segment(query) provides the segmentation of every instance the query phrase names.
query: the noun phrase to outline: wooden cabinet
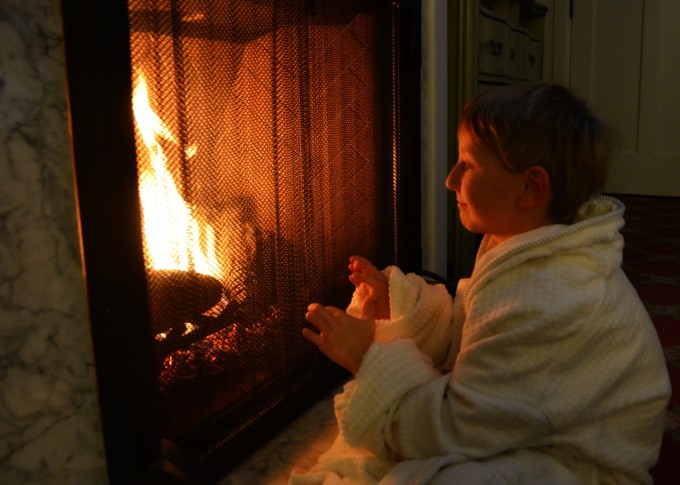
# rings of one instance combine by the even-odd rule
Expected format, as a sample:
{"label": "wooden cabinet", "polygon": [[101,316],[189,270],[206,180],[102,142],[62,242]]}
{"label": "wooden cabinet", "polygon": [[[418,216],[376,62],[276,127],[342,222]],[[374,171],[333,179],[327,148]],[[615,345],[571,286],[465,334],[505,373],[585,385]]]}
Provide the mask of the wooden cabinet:
{"label": "wooden cabinet", "polygon": [[488,79],[492,83],[496,79],[505,79],[509,77],[510,56],[511,30],[507,20],[502,16],[484,7],[480,7],[478,35],[479,48],[478,49],[478,71],[479,79]]}
{"label": "wooden cabinet", "polygon": [[478,59],[477,82],[477,91],[481,91],[491,86],[513,84],[541,80],[543,71],[545,18],[548,8],[534,0],[480,0],[479,5],[477,37],[478,41],[477,50]]}

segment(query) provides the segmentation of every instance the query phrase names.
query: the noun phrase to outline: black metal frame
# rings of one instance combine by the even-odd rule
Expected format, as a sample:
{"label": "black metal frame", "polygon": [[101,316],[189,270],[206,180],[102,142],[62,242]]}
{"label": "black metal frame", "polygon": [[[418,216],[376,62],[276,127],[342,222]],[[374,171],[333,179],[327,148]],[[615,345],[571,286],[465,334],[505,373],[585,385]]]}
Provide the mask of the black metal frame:
{"label": "black metal frame", "polygon": [[[254,426],[198,470],[191,470],[191,459],[187,462],[160,434],[160,411],[153,406],[159,402],[156,364],[153,358],[151,329],[142,241],[132,106],[131,68],[127,4],[125,0],[98,0],[94,1],[62,0],[63,21],[67,67],[72,142],[84,263],[109,478],[111,484],[160,483],[211,483],[263,443],[263,437],[278,430],[337,385],[346,374],[331,366],[331,376],[321,376],[306,389],[277,408],[264,420]],[[398,141],[405,164],[396,175],[401,179],[393,213],[399,228],[397,261],[406,271],[419,271],[421,267],[420,234],[420,8],[420,0],[397,0],[400,11],[397,20],[405,33],[400,68],[404,75],[399,88],[402,93],[400,110],[409,114],[401,126]]]}
{"label": "black metal frame", "polygon": [[398,26],[401,32],[399,58],[401,78],[399,89],[401,120],[398,148],[401,155],[402,163],[397,169],[398,184],[397,189],[397,202],[394,208],[398,230],[395,236],[397,243],[397,252],[394,263],[399,265],[404,272],[422,273],[421,220],[421,133],[420,129],[421,111],[421,33],[422,29],[421,0],[402,0],[394,2],[399,4]]}
{"label": "black metal frame", "polygon": [[132,94],[126,1],[84,2],[64,0],[62,4],[66,53],[71,130],[83,254],[106,454],[111,483],[136,483],[135,477],[141,477],[146,463],[155,459],[154,435],[158,428],[158,414],[151,404],[159,402],[150,334],[148,299],[142,247],[140,211],[138,198],[135,139],[131,104]]}

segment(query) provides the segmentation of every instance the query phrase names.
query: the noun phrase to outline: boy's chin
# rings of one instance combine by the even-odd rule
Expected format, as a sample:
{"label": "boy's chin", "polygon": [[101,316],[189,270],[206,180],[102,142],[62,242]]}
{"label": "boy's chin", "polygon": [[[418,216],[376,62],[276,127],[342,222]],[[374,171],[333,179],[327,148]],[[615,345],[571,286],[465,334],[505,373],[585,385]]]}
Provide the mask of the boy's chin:
{"label": "boy's chin", "polygon": [[478,234],[481,232],[477,227],[477,226],[469,221],[467,217],[466,217],[462,214],[460,214],[459,220],[462,226],[468,231],[472,233]]}

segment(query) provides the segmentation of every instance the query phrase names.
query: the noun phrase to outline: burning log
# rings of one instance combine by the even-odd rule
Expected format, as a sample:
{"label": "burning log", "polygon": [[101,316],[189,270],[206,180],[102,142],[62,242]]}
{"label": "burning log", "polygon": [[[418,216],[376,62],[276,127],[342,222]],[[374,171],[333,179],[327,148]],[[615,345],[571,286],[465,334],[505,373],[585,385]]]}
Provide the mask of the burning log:
{"label": "burning log", "polygon": [[221,282],[213,277],[195,272],[176,270],[151,270],[149,274],[150,297],[154,324],[156,333],[167,332],[178,326],[184,327],[184,322],[196,322],[201,315],[215,306],[221,301],[224,292]]}

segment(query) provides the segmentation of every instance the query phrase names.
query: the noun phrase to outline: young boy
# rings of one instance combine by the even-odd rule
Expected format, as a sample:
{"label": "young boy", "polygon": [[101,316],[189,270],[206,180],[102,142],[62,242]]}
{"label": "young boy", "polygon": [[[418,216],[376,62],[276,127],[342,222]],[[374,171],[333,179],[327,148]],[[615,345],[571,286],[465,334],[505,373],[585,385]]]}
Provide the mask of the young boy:
{"label": "young boy", "polygon": [[307,474],[292,474],[291,483],[381,483],[550,484],[652,483],[648,471],[657,459],[670,386],[658,337],[638,296],[621,270],[623,205],[615,199],[597,195],[604,185],[610,151],[606,131],[584,103],[560,85],[540,84],[486,91],[466,106],[459,130],[459,159],[447,178],[446,187],[455,192],[462,224],[470,231],[484,234],[471,277],[460,281],[453,301],[442,285],[429,285],[421,278],[390,266],[382,272],[362,257],[351,257],[349,267],[356,292],[347,312],[313,303],[305,317],[317,331],[305,329],[303,334],[327,356],[356,375],[334,400],[340,433],[334,445]]}

